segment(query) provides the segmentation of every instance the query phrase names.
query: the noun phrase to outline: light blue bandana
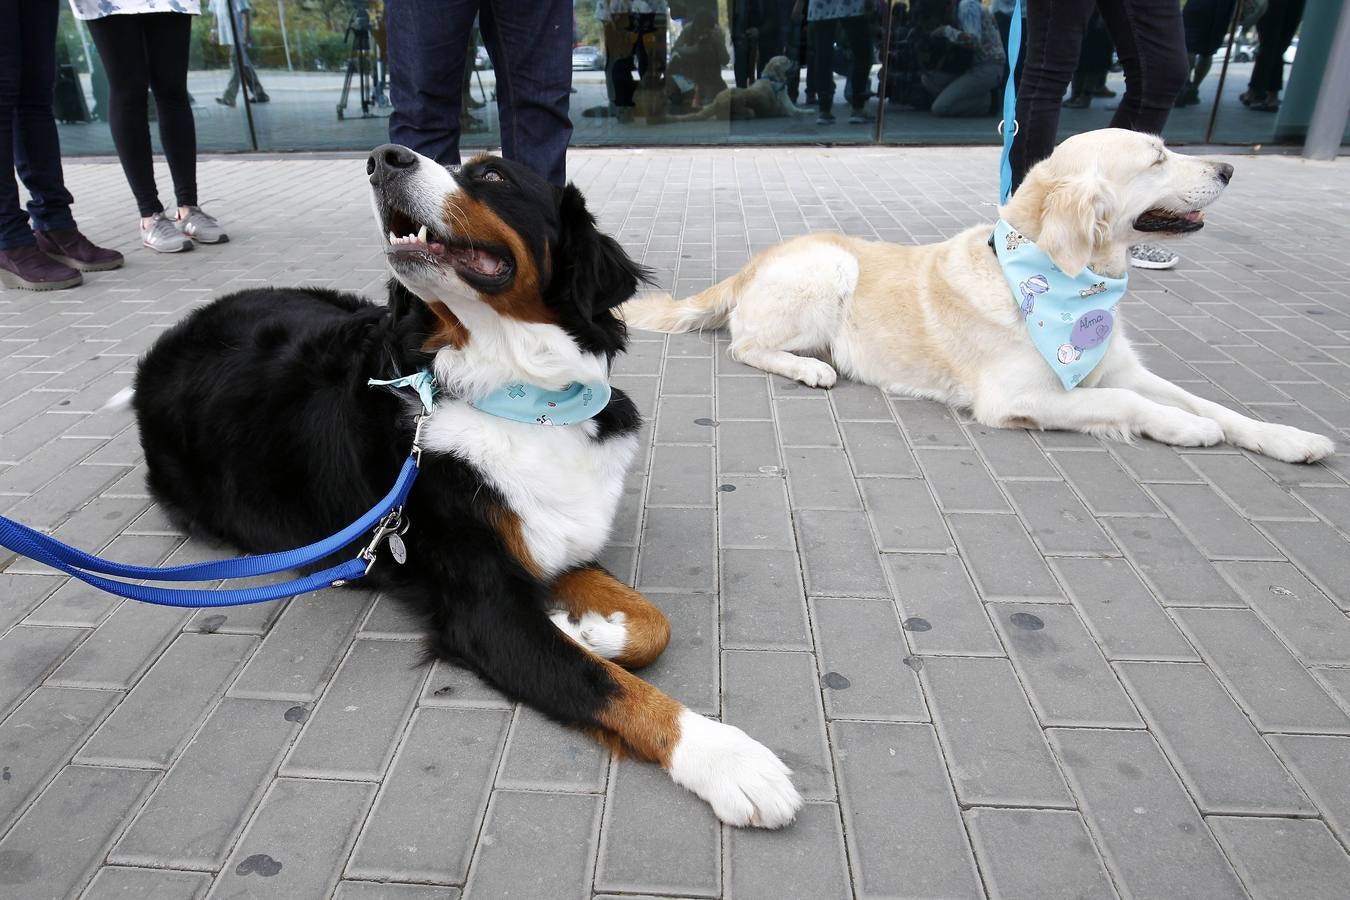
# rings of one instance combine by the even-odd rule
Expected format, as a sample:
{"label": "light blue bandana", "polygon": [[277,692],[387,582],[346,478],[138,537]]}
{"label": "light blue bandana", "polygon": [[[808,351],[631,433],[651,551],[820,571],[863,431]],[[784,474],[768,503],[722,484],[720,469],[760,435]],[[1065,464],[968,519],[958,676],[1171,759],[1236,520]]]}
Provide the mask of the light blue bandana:
{"label": "light blue bandana", "polygon": [[[590,384],[574,382],[556,391],[525,383],[513,383],[493,391],[479,401],[468,403],[474,408],[491,415],[524,423],[556,426],[576,424],[592,418],[605,408],[611,397],[611,387],[605,382]],[[373,386],[410,387],[416,391],[425,408],[431,412],[436,391],[435,380],[429,371],[425,369],[411,375],[389,380],[370,379],[367,383]]]}
{"label": "light blue bandana", "polygon": [[1019,306],[1034,345],[1067,389],[1075,387],[1100,363],[1110,343],[1119,302],[1124,294],[1127,279],[1101,276],[1086,268],[1075,278],[1063,273],[1040,248],[1001,219],[995,225],[992,243],[1004,275]]}

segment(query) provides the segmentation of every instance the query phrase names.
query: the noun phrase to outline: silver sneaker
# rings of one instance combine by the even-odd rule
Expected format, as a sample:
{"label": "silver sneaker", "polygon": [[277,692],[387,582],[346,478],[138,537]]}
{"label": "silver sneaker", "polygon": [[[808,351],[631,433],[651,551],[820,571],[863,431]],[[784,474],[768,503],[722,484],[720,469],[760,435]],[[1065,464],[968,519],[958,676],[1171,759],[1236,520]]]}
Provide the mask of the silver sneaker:
{"label": "silver sneaker", "polygon": [[1142,243],[1129,246],[1129,261],[1131,266],[1147,269],[1172,269],[1179,263],[1179,255],[1158,244],[1146,243]]}
{"label": "silver sneaker", "polygon": [[173,221],[180,232],[197,242],[212,244],[228,242],[229,238],[215,218],[205,212],[199,207],[191,205],[187,216]]}
{"label": "silver sneaker", "polygon": [[158,252],[171,253],[193,250],[193,241],[180,231],[175,221],[170,219],[161,211],[153,216],[149,223],[141,226],[142,243],[147,247]]}

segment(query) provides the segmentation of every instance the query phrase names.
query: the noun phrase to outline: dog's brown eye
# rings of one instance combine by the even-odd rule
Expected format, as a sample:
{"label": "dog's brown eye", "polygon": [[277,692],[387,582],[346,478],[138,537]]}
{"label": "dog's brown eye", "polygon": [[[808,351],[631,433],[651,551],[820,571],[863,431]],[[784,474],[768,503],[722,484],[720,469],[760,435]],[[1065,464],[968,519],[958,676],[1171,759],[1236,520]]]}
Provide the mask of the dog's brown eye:
{"label": "dog's brown eye", "polygon": [[501,182],[505,180],[501,174],[495,170],[491,169],[486,169],[481,176],[484,181],[495,182]]}

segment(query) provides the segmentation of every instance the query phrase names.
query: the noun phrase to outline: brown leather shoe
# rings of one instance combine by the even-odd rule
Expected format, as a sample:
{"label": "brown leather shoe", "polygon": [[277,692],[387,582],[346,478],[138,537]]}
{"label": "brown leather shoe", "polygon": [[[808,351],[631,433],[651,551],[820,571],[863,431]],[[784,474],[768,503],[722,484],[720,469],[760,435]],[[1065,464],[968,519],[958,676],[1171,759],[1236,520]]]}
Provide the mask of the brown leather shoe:
{"label": "brown leather shoe", "polygon": [[96,246],[76,228],[55,231],[36,231],[37,246],[50,257],[80,271],[101,271],[119,268],[125,263],[121,252]]}
{"label": "brown leather shoe", "polygon": [[7,287],[39,291],[64,289],[81,284],[83,279],[79,271],[50,257],[35,245],[28,245],[0,251],[0,283]]}

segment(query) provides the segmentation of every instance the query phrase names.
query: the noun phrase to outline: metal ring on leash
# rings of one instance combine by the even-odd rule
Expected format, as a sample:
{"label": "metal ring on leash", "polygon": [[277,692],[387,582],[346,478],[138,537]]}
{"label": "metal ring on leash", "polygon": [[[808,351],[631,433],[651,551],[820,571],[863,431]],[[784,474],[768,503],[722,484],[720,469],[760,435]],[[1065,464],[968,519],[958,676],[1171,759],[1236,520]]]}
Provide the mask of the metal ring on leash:
{"label": "metal ring on leash", "polygon": [[[1001,137],[1004,132],[1004,122],[1006,121],[1001,119],[997,126],[997,132]],[[1015,119],[1014,124],[1013,136],[1016,137],[1020,130],[1020,121]]]}

